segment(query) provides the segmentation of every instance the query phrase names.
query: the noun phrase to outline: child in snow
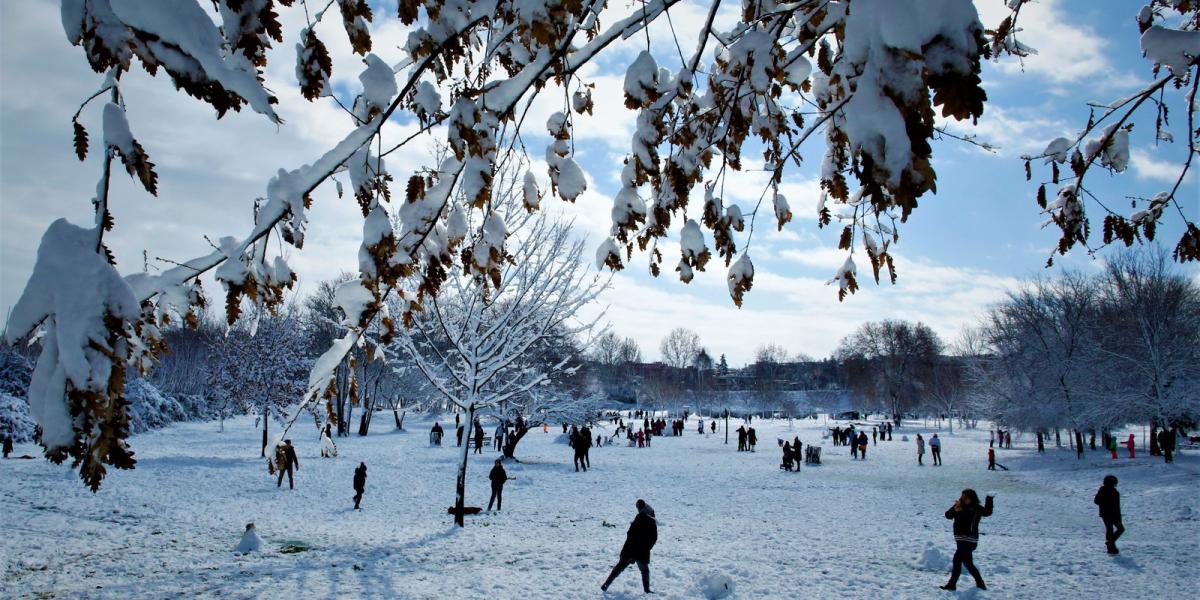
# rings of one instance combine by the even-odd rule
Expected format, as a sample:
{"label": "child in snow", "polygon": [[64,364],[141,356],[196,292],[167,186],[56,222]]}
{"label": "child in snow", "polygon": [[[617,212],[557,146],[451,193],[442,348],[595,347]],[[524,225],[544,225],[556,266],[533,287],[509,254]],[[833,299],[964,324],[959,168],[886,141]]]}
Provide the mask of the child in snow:
{"label": "child in snow", "polygon": [[353,489],[355,490],[354,501],[354,507],[356,510],[360,509],[360,504],[365,488],[365,483],[367,476],[367,469],[364,462],[360,462],[360,464],[355,470],[353,480]]}
{"label": "child in snow", "polygon": [[1116,488],[1119,479],[1112,475],[1106,475],[1103,480],[1103,484],[1097,492],[1094,498],[1094,502],[1099,508],[1099,514],[1104,524],[1106,545],[1108,553],[1113,555],[1120,554],[1114,542],[1124,533],[1120,504],[1120,495]]}
{"label": "child in snow", "polygon": [[994,448],[988,448],[988,470],[996,470],[995,453]]}
{"label": "child in snow", "polygon": [[1131,459],[1135,458],[1135,436],[1131,433],[1125,443],[1128,449],[1129,453],[1129,458]]}

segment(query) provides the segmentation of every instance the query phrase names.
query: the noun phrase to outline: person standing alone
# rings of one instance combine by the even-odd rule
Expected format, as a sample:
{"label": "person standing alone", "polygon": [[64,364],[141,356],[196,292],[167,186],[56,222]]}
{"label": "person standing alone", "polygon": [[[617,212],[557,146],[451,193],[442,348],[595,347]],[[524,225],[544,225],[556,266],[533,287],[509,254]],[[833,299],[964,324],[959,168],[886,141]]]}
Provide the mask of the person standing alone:
{"label": "person standing alone", "polygon": [[1103,480],[1103,484],[1097,492],[1094,498],[1094,502],[1099,508],[1099,514],[1104,524],[1106,545],[1108,554],[1117,555],[1119,551],[1114,543],[1124,532],[1120,504],[1120,495],[1116,487],[1119,479],[1112,475],[1106,475]]}
{"label": "person standing alone", "polygon": [[977,493],[972,489],[963,489],[961,496],[945,514],[945,518],[953,521],[952,529],[956,544],[956,550],[953,556],[951,578],[941,589],[948,590],[955,590],[957,581],[964,566],[974,579],[977,587],[982,590],[987,589],[979,571],[973,561],[973,553],[978,544],[979,524],[982,517],[990,516],[993,511],[993,496],[987,496],[985,504],[981,507]]}
{"label": "person standing alone", "polygon": [[925,441],[921,434],[916,434],[916,442],[918,458],[918,464],[923,466],[923,456],[925,452]]}
{"label": "person standing alone", "polygon": [[613,581],[632,563],[636,563],[641,574],[644,593],[651,594],[649,569],[650,553],[657,540],[657,525],[654,511],[644,500],[638,499],[635,504],[638,511],[627,532],[626,540],[621,550],[618,563],[614,566],[607,579],[601,586],[602,591],[606,591]]}
{"label": "person standing alone", "polygon": [[498,511],[502,509],[502,493],[505,482],[509,479],[500,459],[496,459],[494,465],[489,474],[489,478],[491,485],[491,497],[488,504],[488,511],[490,511],[494,500]]}
{"label": "person standing alone", "polygon": [[365,490],[365,484],[367,476],[367,468],[364,462],[360,462],[360,464],[355,470],[353,480],[353,489],[355,490],[354,501],[356,510],[360,509],[360,503]]}
{"label": "person standing alone", "polygon": [[934,433],[929,442],[934,466],[942,466],[941,455],[941,441],[936,433]]}

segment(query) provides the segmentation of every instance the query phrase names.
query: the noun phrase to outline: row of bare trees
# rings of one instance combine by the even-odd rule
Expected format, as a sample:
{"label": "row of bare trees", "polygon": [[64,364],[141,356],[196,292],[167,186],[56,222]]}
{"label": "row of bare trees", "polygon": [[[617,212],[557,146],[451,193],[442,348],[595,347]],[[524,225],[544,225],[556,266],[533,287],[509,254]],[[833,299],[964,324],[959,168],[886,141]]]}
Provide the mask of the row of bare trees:
{"label": "row of bare trees", "polygon": [[964,337],[968,359],[964,373],[966,400],[1006,426],[1040,432],[1064,428],[1074,432],[1077,447],[1082,445],[1082,432],[1102,430],[1133,423],[1176,429],[1193,427],[1200,414],[1200,288],[1195,279],[1176,270],[1163,249],[1155,247],[1139,252],[1128,251],[1109,258],[1100,274],[1070,272],[1051,278],[1039,278],[1026,282],[986,315],[979,327]]}

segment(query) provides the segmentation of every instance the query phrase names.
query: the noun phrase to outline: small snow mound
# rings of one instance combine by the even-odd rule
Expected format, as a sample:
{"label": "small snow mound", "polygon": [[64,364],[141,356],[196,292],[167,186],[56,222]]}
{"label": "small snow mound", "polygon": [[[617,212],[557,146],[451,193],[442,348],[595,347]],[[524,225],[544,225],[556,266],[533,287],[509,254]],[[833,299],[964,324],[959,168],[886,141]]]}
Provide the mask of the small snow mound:
{"label": "small snow mound", "polygon": [[950,564],[950,559],[930,542],[926,542],[925,547],[918,561],[918,568],[929,571],[948,571]]}
{"label": "small snow mound", "polygon": [[906,435],[902,435],[902,441],[906,442],[909,441],[909,437]]}
{"label": "small snow mound", "polygon": [[734,582],[730,577],[722,573],[712,572],[700,578],[697,584],[699,590],[704,597],[709,600],[715,600],[732,596],[735,590]]}
{"label": "small snow mound", "polygon": [[1200,520],[1200,515],[1192,507],[1184,505],[1185,506],[1179,506],[1176,511],[1176,519],[1181,521]]}
{"label": "small snow mound", "polygon": [[252,523],[247,523],[245,531],[235,551],[241,553],[257,552],[261,551],[262,541],[257,532],[255,525]]}
{"label": "small snow mound", "polygon": [[565,445],[570,444],[570,434],[560,434],[554,439],[553,443],[558,444],[563,444]]}

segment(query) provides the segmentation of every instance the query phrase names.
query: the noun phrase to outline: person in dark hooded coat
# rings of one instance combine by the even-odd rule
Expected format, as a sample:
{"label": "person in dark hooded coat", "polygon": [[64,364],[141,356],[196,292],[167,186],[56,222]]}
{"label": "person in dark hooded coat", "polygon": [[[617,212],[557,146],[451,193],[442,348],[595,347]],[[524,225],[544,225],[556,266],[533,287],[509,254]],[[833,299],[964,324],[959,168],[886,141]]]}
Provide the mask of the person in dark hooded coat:
{"label": "person in dark hooded coat", "polygon": [[644,593],[651,593],[649,571],[650,553],[657,540],[657,524],[654,511],[644,500],[638,499],[635,505],[638,511],[628,530],[626,540],[620,553],[620,559],[600,588],[606,592],[611,583],[632,563],[636,563],[641,574]]}
{"label": "person in dark hooded coat", "polygon": [[1115,543],[1125,530],[1123,524],[1120,503],[1120,494],[1116,488],[1119,479],[1112,475],[1106,475],[1103,480],[1103,484],[1097,492],[1094,498],[1094,502],[1099,508],[1099,515],[1104,523],[1107,552],[1114,555],[1119,553]]}
{"label": "person in dark hooded coat", "polygon": [[496,459],[494,465],[489,474],[489,478],[491,485],[491,497],[490,497],[487,510],[490,511],[494,501],[498,510],[502,510],[502,494],[504,485],[509,478],[505,470],[502,465],[501,459]]}
{"label": "person in dark hooded coat", "polygon": [[365,488],[365,484],[367,476],[367,468],[364,462],[360,462],[360,464],[355,470],[353,480],[353,487],[355,491],[354,499],[355,509],[360,509],[360,504]]}

